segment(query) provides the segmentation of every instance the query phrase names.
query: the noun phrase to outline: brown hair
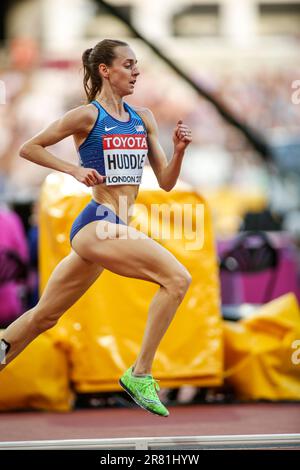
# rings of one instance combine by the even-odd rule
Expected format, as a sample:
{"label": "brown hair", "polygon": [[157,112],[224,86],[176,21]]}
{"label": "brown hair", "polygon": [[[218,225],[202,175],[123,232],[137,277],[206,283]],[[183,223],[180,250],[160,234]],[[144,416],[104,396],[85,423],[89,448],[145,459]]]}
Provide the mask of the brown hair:
{"label": "brown hair", "polygon": [[103,63],[108,66],[110,66],[115,58],[115,48],[119,46],[128,46],[128,44],[122,41],[116,40],[105,39],[97,43],[95,47],[85,50],[82,56],[82,58],[84,73],[83,83],[88,103],[94,100],[97,94],[101,90],[102,84],[102,79],[99,70],[99,64]]}

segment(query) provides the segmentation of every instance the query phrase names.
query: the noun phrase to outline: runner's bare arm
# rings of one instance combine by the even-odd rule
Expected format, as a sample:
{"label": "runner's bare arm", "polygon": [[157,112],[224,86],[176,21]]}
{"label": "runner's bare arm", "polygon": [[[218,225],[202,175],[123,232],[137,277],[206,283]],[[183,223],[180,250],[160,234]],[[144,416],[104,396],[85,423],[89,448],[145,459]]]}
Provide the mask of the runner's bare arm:
{"label": "runner's bare arm", "polygon": [[93,118],[85,105],[69,111],[61,118],[53,122],[46,128],[26,142],[19,148],[19,156],[39,165],[46,167],[72,175],[79,181],[88,186],[92,186],[103,182],[103,178],[97,171],[80,167],[56,157],[44,148],[54,144],[73,134],[85,132],[91,126]]}
{"label": "runner's bare arm", "polygon": [[158,181],[160,187],[166,191],[170,191],[175,186],[180,172],[182,160],[184,155],[185,149],[192,140],[190,131],[188,127],[180,121],[176,125],[173,136],[174,150],[172,159],[168,162],[164,151],[159,143],[158,132],[158,127],[155,119],[151,111],[145,108],[137,108],[136,110],[143,120],[147,129],[148,139],[148,148],[149,146],[148,157],[149,161]]}

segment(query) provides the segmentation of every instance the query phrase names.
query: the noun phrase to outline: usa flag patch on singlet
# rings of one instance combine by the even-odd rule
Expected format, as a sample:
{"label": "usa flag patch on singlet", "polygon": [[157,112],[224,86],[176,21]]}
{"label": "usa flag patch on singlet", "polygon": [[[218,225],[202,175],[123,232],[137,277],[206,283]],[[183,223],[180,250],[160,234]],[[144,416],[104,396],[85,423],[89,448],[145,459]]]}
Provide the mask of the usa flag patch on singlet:
{"label": "usa flag patch on singlet", "polygon": [[113,135],[106,135],[102,137],[103,149],[103,154],[106,178],[106,185],[130,184],[137,185],[141,183],[143,169],[148,152],[147,140],[145,135],[133,134],[115,134]]}

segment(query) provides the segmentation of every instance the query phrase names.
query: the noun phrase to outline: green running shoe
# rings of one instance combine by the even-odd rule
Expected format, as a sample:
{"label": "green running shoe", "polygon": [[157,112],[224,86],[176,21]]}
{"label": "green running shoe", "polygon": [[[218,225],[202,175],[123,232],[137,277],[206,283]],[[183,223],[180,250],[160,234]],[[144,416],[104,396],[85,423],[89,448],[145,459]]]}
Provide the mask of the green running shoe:
{"label": "green running shoe", "polygon": [[169,413],[165,406],[161,402],[157,394],[156,390],[159,391],[160,389],[158,384],[156,380],[150,375],[143,377],[139,377],[132,375],[132,367],[130,367],[123,375],[118,382],[121,386],[131,397],[137,404],[146,410],[152,413],[160,416],[167,417]]}

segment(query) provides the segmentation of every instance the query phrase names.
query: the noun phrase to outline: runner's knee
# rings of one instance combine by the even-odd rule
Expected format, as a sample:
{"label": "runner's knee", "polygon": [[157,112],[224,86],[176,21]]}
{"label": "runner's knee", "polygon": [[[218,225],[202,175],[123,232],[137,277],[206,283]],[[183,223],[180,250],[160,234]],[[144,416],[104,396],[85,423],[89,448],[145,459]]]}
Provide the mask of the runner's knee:
{"label": "runner's knee", "polygon": [[183,299],[189,287],[192,280],[191,274],[187,271],[185,267],[183,265],[182,269],[179,270],[172,274],[169,279],[166,287],[170,294],[175,297],[180,301]]}

